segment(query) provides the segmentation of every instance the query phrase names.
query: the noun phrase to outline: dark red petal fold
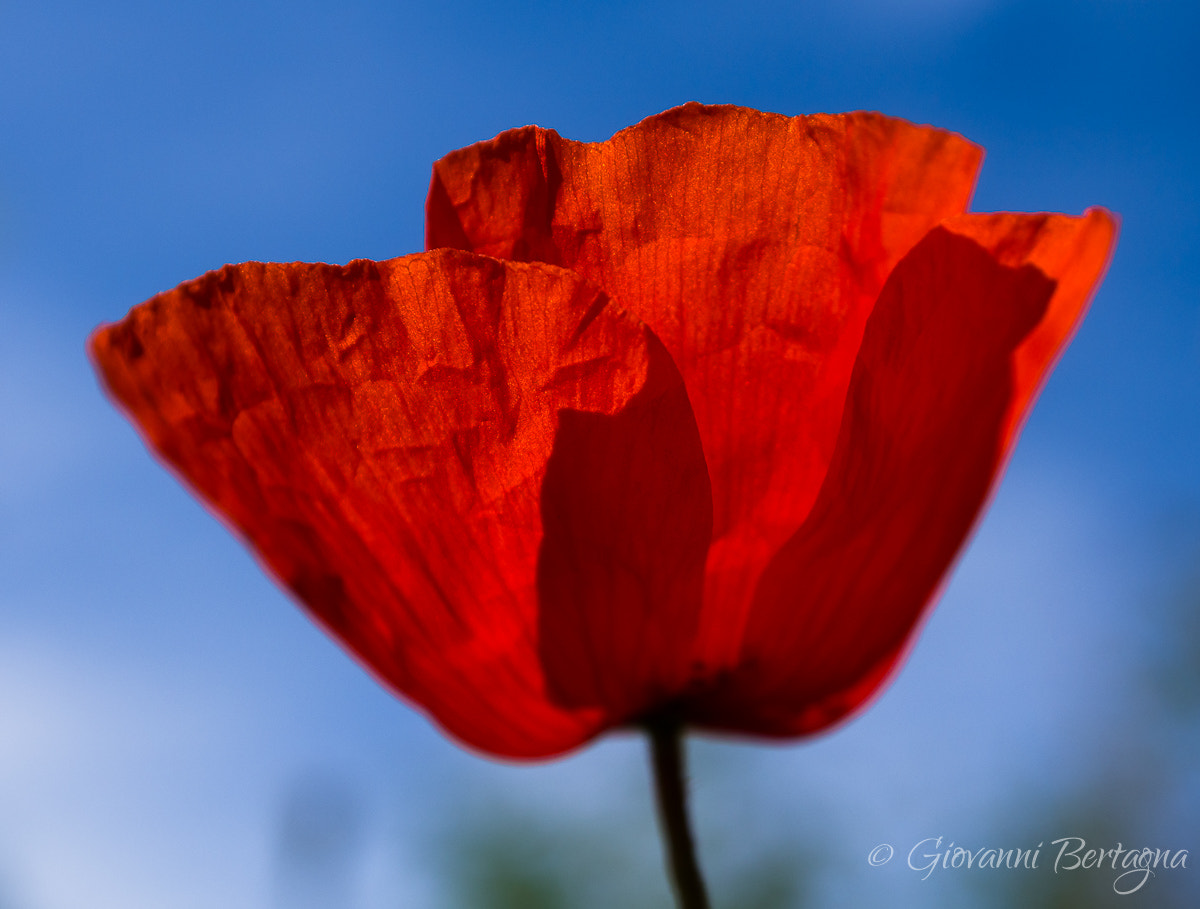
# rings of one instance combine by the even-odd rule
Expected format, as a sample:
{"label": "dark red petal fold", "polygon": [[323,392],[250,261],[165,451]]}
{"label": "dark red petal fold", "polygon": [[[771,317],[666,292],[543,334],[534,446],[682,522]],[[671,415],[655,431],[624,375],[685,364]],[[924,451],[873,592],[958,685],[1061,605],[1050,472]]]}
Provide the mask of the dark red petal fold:
{"label": "dark red petal fold", "polygon": [[600,144],[570,142],[549,130],[526,127],[449,155],[436,163],[427,208],[427,242],[508,258],[550,262],[576,270],[650,325],[669,350],[684,377],[696,417],[713,486],[714,536],[706,577],[704,659],[711,666],[731,666],[756,580],[773,554],[804,521],[825,476],[863,327],[884,281],[896,263],[938,222],[966,208],[981,155],[979,148],[950,133],[868,113],[790,118],[739,108],[689,105],[650,118]]}
{"label": "dark red petal fold", "polygon": [[855,708],[876,691],[904,651],[913,630],[967,536],[1009,456],[1020,425],[1047,372],[1078,323],[1108,261],[1115,234],[1115,223],[1105,211],[1093,210],[1080,219],[1056,215],[963,215],[936,229],[897,266],[872,313],[855,366],[837,444],[824,484],[808,519],[773,558],[756,590],[736,669],[710,693],[692,700],[689,716],[699,723],[743,732],[787,736],[819,731]]}
{"label": "dark red petal fold", "polygon": [[617,415],[563,411],[542,490],[543,539],[538,576],[542,654],[551,693],[559,703],[572,706],[609,705],[612,713],[632,718],[660,706],[686,687],[693,671],[690,643],[698,633],[705,561],[712,532],[712,510],[709,481],[698,434],[686,392],[665,349],[654,339],[645,388]]}
{"label": "dark red petal fold", "polygon": [[[499,756],[538,757],[560,753],[647,708],[664,689],[676,689],[686,668],[686,655],[663,660],[662,628],[694,629],[711,511],[703,459],[681,379],[666,353],[644,326],[612,308],[602,294],[576,275],[551,266],[508,263],[460,252],[442,251],[377,263],[358,261],[346,266],[253,263],[227,267],[155,298],[92,337],[92,354],[108,387],[156,450],[249,542],[273,574],[382,681],[423,707],[459,740]],[[639,600],[620,582],[572,596],[572,586],[623,574],[635,576]],[[654,558],[657,539],[672,542]]]}

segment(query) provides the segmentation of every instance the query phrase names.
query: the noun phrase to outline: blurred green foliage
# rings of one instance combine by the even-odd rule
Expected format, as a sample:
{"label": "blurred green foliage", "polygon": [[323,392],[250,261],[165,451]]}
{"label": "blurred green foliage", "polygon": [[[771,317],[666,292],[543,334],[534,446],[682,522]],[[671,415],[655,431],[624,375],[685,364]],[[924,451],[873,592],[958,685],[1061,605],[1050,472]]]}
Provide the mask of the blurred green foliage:
{"label": "blurred green foliage", "polygon": [[[1064,760],[1079,771],[1071,790],[1048,794],[1032,785],[1017,787],[1000,815],[981,819],[977,829],[957,831],[965,844],[1025,847],[1044,841],[1038,868],[1026,871],[945,872],[886,902],[888,909],[1193,909],[1200,906],[1200,766],[1188,758],[1200,744],[1200,573],[1183,584],[1170,584],[1157,605],[1148,602],[1143,618],[1147,638],[1143,674],[1130,680],[1118,711],[1123,728],[1098,731],[1093,742],[1072,740]],[[626,792],[553,810],[493,791],[461,794],[429,849],[436,889],[430,903],[402,909],[674,909],[652,801],[649,764]],[[871,876],[886,888],[885,874],[908,874],[900,868],[867,870],[864,854],[849,856],[837,824],[817,811],[782,826],[773,802],[749,796],[754,765],[747,750],[698,748],[691,746],[693,820],[714,909],[840,909],[848,875]],[[284,807],[280,844],[279,909],[358,907],[351,874],[355,851],[362,851],[356,801],[334,781],[317,778],[296,789]],[[1188,868],[1158,871],[1138,892],[1123,895],[1112,891],[1116,872],[1106,868],[1054,873],[1055,837],[1083,836],[1090,846],[1189,849]],[[0,909],[9,907],[0,891]]]}
{"label": "blurred green foliage", "polygon": [[[1108,752],[1096,755],[1079,787],[1055,807],[1019,800],[1013,809],[1016,820],[1026,828],[1025,841],[1030,839],[1029,831],[1051,829],[1086,838],[1090,846],[1190,850],[1186,869],[1157,870],[1136,893],[1118,894],[1112,887],[1117,873],[1108,868],[1055,873],[1048,867],[1034,877],[1010,876],[1000,894],[1003,906],[1021,906],[1030,909],[1196,909],[1200,904],[1200,765],[1193,761],[1182,765],[1173,755],[1193,754],[1200,743],[1200,575],[1200,571],[1182,582],[1170,585],[1158,604],[1148,606],[1146,617],[1153,652],[1130,695],[1126,727],[1110,737],[1118,745]],[[1180,739],[1190,740],[1191,748],[1182,746]]]}
{"label": "blurred green foliage", "polygon": [[[457,873],[451,876],[452,897],[448,905],[476,909],[670,909],[676,905],[668,887],[662,849],[652,842],[647,855],[645,832],[601,825],[594,828],[565,824],[552,828],[529,816],[510,816],[501,824],[492,819],[475,829],[460,833],[455,849]],[[802,898],[801,875],[807,864],[803,856],[780,853],[763,857],[753,868],[735,871],[729,880],[723,874],[719,855],[702,857],[706,868],[712,867],[709,884],[715,906],[736,906],[740,909],[804,909],[810,904]]]}
{"label": "blurred green foliage", "polygon": [[[960,874],[951,886],[932,883],[922,891],[921,908],[986,909],[1195,909],[1200,903],[1200,842],[1194,840],[1200,818],[1194,814],[1200,783],[1196,766],[1171,762],[1169,755],[1182,753],[1175,736],[1189,736],[1200,745],[1200,575],[1170,592],[1157,611],[1148,606],[1147,627],[1160,630],[1143,678],[1129,692],[1128,727],[1103,739],[1117,745],[1111,752],[1085,754],[1076,788],[1051,801],[1035,791],[1014,792],[1007,816],[994,819],[980,841],[1027,845],[1046,840],[1037,869],[1028,873]],[[605,815],[584,826],[566,817],[548,818],[509,808],[458,828],[446,846],[453,864],[450,906],[476,909],[674,909],[661,852],[648,812],[638,816]],[[828,861],[815,844],[821,832],[814,822],[809,837],[782,850],[751,830],[699,831],[703,864],[715,909],[807,909],[818,904],[818,892],[837,893],[835,876],[846,869]],[[1122,895],[1113,891],[1114,871],[1099,868],[1054,874],[1055,847],[1046,839],[1080,835],[1093,847],[1189,848],[1187,869],[1158,871],[1138,892]],[[730,867],[724,846],[744,837],[761,850],[750,866]],[[1181,799],[1185,799],[1182,825],[1166,821]],[[700,768],[697,773],[736,772],[736,766]]]}

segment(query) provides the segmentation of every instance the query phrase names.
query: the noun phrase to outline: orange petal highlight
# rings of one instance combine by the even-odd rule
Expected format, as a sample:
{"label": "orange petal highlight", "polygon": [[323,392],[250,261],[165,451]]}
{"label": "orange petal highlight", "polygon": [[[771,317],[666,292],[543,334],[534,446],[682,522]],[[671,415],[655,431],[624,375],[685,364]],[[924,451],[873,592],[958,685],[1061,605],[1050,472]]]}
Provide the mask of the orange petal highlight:
{"label": "orange petal highlight", "polygon": [[696,416],[713,487],[714,535],[706,582],[705,661],[728,667],[736,657],[741,627],[757,578],[773,554],[803,523],[825,476],[863,327],[885,279],[895,265],[937,222],[966,208],[982,152],[954,134],[872,114],[788,118],[739,108],[689,105],[657,115],[596,145],[566,141],[550,130],[527,127],[449,155],[435,165],[427,210],[427,245],[459,247],[507,258],[553,262],[578,271],[651,326],[680,366]]}
{"label": "orange petal highlight", "polygon": [[[441,251],[377,263],[361,261],[344,266],[251,263],[222,269],[159,296],[92,336],[92,354],[110,390],[158,453],[247,540],[271,572],[303,602],[316,619],[389,686],[419,704],[461,741],[499,756],[542,757],[566,751],[644,707],[665,686],[677,686],[684,661],[646,660],[647,616],[666,626],[695,624],[703,566],[707,477],[680,376],[645,327],[609,306],[604,296],[577,276],[552,266],[505,263],[461,252]],[[538,608],[538,587],[577,572],[580,579],[615,574],[629,560],[660,600],[626,605],[613,589],[579,604],[550,599],[555,609],[581,611],[589,634],[598,633],[601,611],[620,629],[610,638],[581,642],[558,629],[559,619]],[[685,465],[667,489],[684,504],[676,524],[658,497],[665,450]],[[660,562],[648,558],[649,534],[687,539]],[[607,548],[587,536],[586,524],[599,512],[605,540],[625,534],[629,542]],[[578,663],[545,668],[557,634]],[[587,462],[555,466],[579,447],[592,446]],[[613,690],[596,677],[619,665],[622,683]],[[626,483],[645,501],[629,502]]]}
{"label": "orange petal highlight", "polygon": [[910,636],[975,522],[1014,445],[1018,429],[1044,377],[1078,323],[1111,255],[1116,226],[1106,212],[1094,209],[1081,219],[1057,215],[963,215],[935,230],[901,262],[889,280],[868,323],[851,384],[837,446],[825,483],[809,518],[771,562],[756,591],[737,670],[710,694],[695,698],[690,715],[699,723],[742,732],[786,736],[817,732],[859,706],[879,688],[906,649]]}

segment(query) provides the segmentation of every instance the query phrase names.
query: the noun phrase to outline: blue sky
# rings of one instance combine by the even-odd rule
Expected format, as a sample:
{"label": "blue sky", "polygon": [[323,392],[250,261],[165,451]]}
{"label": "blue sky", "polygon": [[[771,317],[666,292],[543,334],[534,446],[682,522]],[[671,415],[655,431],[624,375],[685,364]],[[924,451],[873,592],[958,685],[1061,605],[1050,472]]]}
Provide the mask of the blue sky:
{"label": "blue sky", "polygon": [[[650,823],[640,742],[617,738],[555,765],[514,768],[483,761],[450,745],[414,711],[389,697],[307,623],[226,532],[157,465],[98,391],[82,349],[89,330],[152,295],[229,261],[386,258],[420,250],[430,164],[448,151],[528,122],[591,141],[683,101],[730,102],[788,114],[868,108],[956,130],[988,149],[974,209],[1079,211],[1098,203],[1120,214],[1123,234],[1106,283],[1034,412],[1000,494],[898,681],[872,710],[833,735],[788,748],[714,744],[697,749],[696,798],[702,840],[717,854],[732,823],[749,829],[748,840],[782,850],[816,835],[828,857],[826,878],[869,901],[888,888],[900,905],[951,905],[962,879],[914,882],[895,868],[869,869],[864,856],[877,842],[996,835],[1017,797],[1050,836],[1061,836],[1052,806],[1141,742],[1168,765],[1187,765],[1183,724],[1145,685],[1175,632],[1160,604],[1188,581],[1200,541],[1200,213],[1195,106],[1200,15],[1193,3],[1131,0],[848,0],[842,3],[328,3],[49,2],[0,6],[0,770],[0,907],[288,906],[285,817],[331,779],[357,811],[357,845],[344,870],[345,905],[446,906],[437,874],[423,864],[450,831],[494,803],[553,825],[605,824]],[[1179,820],[1200,814],[1194,771],[1178,797],[1184,813],[1153,815],[1125,835],[1187,847]]]}

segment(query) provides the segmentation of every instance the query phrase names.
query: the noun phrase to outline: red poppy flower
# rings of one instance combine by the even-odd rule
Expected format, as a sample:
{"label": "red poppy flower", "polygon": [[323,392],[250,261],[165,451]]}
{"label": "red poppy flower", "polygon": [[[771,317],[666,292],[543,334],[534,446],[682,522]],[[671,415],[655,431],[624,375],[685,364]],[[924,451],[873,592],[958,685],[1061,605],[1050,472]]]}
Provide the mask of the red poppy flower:
{"label": "red poppy flower", "polygon": [[956,135],[873,114],[795,117],[691,104],[651,118],[599,144],[576,143],[531,126],[451,154],[436,164],[428,204],[428,252],[383,262],[230,265],[154,298],[93,337],[91,351],[108,387],[154,448],[242,537],[320,623],[383,681],[465,743],[497,756],[533,758],[560,754],[611,728],[664,714],[709,729],[766,736],[813,734],[861,706],[891,674],[997,480],[1040,385],[1079,321],[1111,253],[1116,228],[1109,214],[964,214],[982,152]]}

